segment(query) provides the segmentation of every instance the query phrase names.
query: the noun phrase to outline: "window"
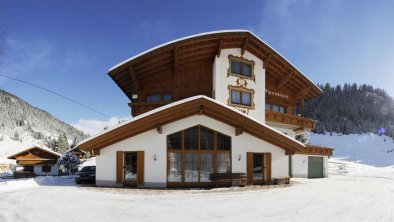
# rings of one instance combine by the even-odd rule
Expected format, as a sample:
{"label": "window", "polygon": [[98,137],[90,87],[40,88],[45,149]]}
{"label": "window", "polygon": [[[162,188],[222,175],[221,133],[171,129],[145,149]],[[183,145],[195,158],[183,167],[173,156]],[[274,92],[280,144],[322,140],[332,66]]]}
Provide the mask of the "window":
{"label": "window", "polygon": [[30,166],[23,166],[23,170],[24,172],[28,172],[33,173],[34,171],[34,166],[28,165]]}
{"label": "window", "polygon": [[172,95],[169,93],[160,93],[156,94],[152,94],[147,96],[147,102],[156,102],[167,101],[171,101],[172,99]]}
{"label": "window", "polygon": [[265,110],[272,111],[276,112],[287,113],[287,107],[277,105],[269,104],[265,104]]}
{"label": "window", "polygon": [[191,128],[186,129],[167,136],[167,156],[168,160],[167,177],[167,181],[179,184],[180,183],[210,183],[209,177],[212,172],[226,172],[231,173],[231,137],[200,125],[198,125]]}
{"label": "window", "polygon": [[231,104],[241,105],[251,107],[252,105],[252,93],[248,91],[237,90],[235,89],[230,89],[231,93]]}
{"label": "window", "polygon": [[237,57],[230,55],[229,54],[230,67],[228,75],[236,75],[248,78],[253,78],[254,80],[253,70],[254,66],[254,62],[243,58],[241,57]]}
{"label": "window", "polygon": [[42,166],[41,169],[42,172],[51,172],[51,166]]}
{"label": "window", "polygon": [[218,133],[217,134],[217,150],[231,150],[231,137],[223,135],[224,134]]}
{"label": "window", "polygon": [[197,126],[184,131],[184,144],[185,150],[198,150],[199,143],[198,145],[199,139],[199,127]]}
{"label": "window", "polygon": [[179,132],[168,136],[167,143],[167,145],[168,149],[175,150],[181,150],[182,148],[182,136],[181,132]]}
{"label": "window", "polygon": [[213,150],[214,148],[214,131],[204,127],[201,127],[200,145],[200,148],[203,150]]}

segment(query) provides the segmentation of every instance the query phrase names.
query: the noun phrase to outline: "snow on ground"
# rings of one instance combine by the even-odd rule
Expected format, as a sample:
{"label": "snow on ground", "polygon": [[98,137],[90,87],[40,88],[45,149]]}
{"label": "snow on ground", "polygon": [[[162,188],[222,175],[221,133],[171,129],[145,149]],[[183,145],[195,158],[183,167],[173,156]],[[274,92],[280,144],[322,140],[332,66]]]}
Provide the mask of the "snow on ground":
{"label": "snow on ground", "polygon": [[385,136],[380,136],[372,133],[368,134],[360,134],[341,135],[334,132],[332,136],[328,133],[325,135],[320,134],[316,134],[310,133],[310,143],[316,145],[329,146],[334,148],[334,157],[346,157],[352,161],[356,161],[375,166],[389,166],[394,165],[394,146],[393,139],[389,137]]}
{"label": "snow on ground", "polygon": [[8,160],[7,157],[20,151],[22,151],[22,150],[33,146],[33,141],[31,141],[23,142],[23,143],[13,140],[7,136],[5,134],[2,141],[0,141],[0,163],[6,163],[15,164],[15,160]]}
{"label": "snow on ground", "polygon": [[[348,162],[340,159],[330,159],[330,177],[322,179],[293,179],[291,185],[271,186],[251,186],[243,188],[238,187],[213,189],[209,190],[195,189],[163,190],[151,189],[100,188],[88,186],[78,186],[73,183],[73,177],[40,177],[33,179],[9,180],[0,180],[0,221],[106,221],[265,221],[394,221],[394,168],[389,167],[381,168]],[[18,188],[10,188],[17,184]]]}

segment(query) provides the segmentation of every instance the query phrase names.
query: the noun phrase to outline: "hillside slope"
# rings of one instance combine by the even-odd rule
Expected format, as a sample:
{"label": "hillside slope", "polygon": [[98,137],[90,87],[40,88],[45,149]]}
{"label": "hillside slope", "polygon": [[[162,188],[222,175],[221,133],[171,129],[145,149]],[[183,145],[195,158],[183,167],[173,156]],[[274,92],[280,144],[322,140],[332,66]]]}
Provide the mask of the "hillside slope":
{"label": "hillside slope", "polygon": [[[12,94],[0,89],[0,142],[10,138],[21,143],[41,143],[53,149],[64,152],[68,145],[76,141],[83,139],[84,134],[70,125],[63,122],[57,119],[46,111],[37,108],[29,104]],[[2,149],[1,144],[0,149]]]}
{"label": "hillside slope", "polygon": [[390,166],[394,165],[394,146],[393,139],[389,137],[384,135],[380,136],[376,134],[371,133],[365,134],[352,134],[346,135],[335,133],[323,135],[324,134],[317,134],[311,133],[308,141],[312,144],[326,146],[334,147],[335,149],[333,155],[335,157],[342,158],[346,158],[347,160],[361,162],[364,164],[370,165],[378,167]]}
{"label": "hillside slope", "polygon": [[345,134],[374,133],[387,135],[393,138],[394,132],[394,101],[384,90],[373,87],[369,85],[345,84],[334,87],[327,83],[325,86],[321,85],[320,87],[324,91],[324,95],[305,102],[305,115],[310,118],[317,120],[315,132],[320,133],[335,132]]}

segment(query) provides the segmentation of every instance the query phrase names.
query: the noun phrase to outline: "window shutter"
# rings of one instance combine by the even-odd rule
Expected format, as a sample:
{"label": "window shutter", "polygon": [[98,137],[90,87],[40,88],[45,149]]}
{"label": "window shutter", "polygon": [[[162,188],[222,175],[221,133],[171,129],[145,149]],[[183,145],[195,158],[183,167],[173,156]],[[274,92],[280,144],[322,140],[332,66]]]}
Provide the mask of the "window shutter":
{"label": "window shutter", "polygon": [[137,185],[143,185],[144,183],[144,151],[137,151]]}
{"label": "window shutter", "polygon": [[252,185],[253,183],[253,153],[251,152],[247,152],[247,183],[248,185]]}
{"label": "window shutter", "polygon": [[124,158],[123,151],[117,151],[116,156],[116,184],[123,184],[124,178],[123,176],[124,172],[124,168],[123,164]]}
{"label": "window shutter", "polygon": [[271,184],[271,179],[272,181],[271,176],[271,153],[264,153],[264,178],[265,184]]}

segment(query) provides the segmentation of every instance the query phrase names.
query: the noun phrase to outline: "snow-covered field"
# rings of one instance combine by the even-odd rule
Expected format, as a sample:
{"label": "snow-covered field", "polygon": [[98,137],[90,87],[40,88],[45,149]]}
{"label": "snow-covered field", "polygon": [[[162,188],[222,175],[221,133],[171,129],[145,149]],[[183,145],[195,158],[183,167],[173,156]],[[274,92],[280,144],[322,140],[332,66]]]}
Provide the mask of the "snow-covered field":
{"label": "snow-covered field", "polygon": [[394,221],[394,167],[379,168],[333,159],[330,164],[330,178],[309,180],[305,179],[294,179],[290,186],[255,186],[243,188],[236,187],[207,190],[143,190],[115,188],[100,188],[75,185],[72,177],[40,177],[33,179],[9,180],[0,180],[0,221],[118,221],[241,221]]}
{"label": "snow-covered field", "polygon": [[389,166],[394,165],[394,146],[393,139],[389,137],[385,136],[380,136],[376,134],[368,133],[370,134],[356,134],[344,135],[333,133],[331,137],[328,132],[326,135],[310,133],[310,142],[315,145],[330,146],[335,148],[334,153],[334,157],[347,157],[349,160],[361,162],[365,164],[376,166]]}

